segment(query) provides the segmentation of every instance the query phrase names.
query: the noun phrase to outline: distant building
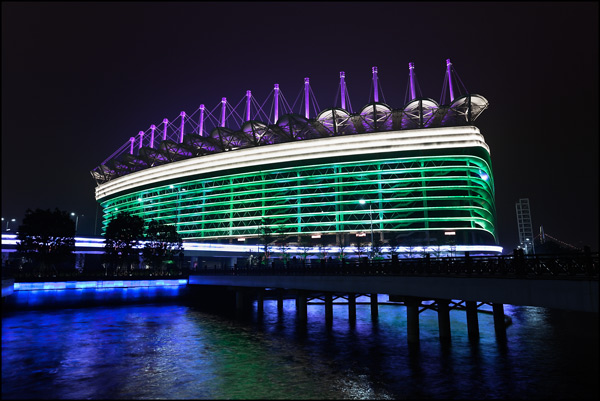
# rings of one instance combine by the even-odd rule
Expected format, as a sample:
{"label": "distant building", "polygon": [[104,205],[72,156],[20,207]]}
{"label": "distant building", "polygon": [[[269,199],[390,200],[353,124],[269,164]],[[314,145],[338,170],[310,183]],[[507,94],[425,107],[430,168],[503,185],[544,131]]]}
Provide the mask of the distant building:
{"label": "distant building", "polygon": [[516,204],[516,211],[518,227],[520,247],[523,249],[526,254],[535,254],[533,228],[532,223],[530,206],[528,198],[520,198]]}

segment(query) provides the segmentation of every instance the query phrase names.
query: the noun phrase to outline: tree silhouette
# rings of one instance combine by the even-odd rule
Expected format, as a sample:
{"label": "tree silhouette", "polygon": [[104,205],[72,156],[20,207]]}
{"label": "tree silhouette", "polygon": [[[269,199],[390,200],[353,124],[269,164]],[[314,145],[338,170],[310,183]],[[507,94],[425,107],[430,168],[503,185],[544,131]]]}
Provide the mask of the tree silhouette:
{"label": "tree silhouette", "polygon": [[375,235],[373,239],[373,243],[371,245],[371,258],[374,259],[380,259],[382,258],[381,254],[382,254],[383,243],[380,238],[379,235]]}
{"label": "tree silhouette", "polygon": [[313,247],[311,237],[308,235],[304,235],[299,237],[299,245],[302,251],[303,262],[304,261],[305,262],[308,255],[310,251]]}
{"label": "tree silhouette", "polygon": [[62,211],[56,208],[54,212],[48,210],[37,209],[33,211],[27,208],[23,223],[19,226],[17,248],[18,254],[27,259],[26,265],[30,266],[40,275],[51,273],[57,274],[59,270],[75,270],[75,258],[73,252],[75,248],[75,224],[66,211]]}
{"label": "tree silhouette", "polygon": [[356,239],[356,252],[358,255],[359,259],[361,258],[366,249],[365,250],[363,239],[365,237],[359,236],[357,236]]}
{"label": "tree silhouette", "polygon": [[271,223],[269,219],[265,219],[263,218],[259,227],[259,235],[263,244],[264,258],[263,262],[268,265],[268,261],[270,256],[270,246],[272,242],[273,242],[275,238],[273,230],[271,227]]}
{"label": "tree silhouette", "polygon": [[152,219],[147,229],[145,236],[146,241],[142,252],[144,260],[157,274],[165,274],[165,267],[172,267],[175,265],[180,253],[183,251],[183,244],[181,236],[177,232],[175,226],[162,224]]}
{"label": "tree silhouette", "polygon": [[348,241],[345,234],[341,233],[339,236],[339,240],[337,244],[337,245],[339,249],[339,258],[343,260],[344,259],[346,255],[345,251],[348,246]]}
{"label": "tree silhouette", "polygon": [[108,264],[112,273],[119,274],[127,274],[131,269],[133,264],[139,262],[139,251],[136,247],[139,241],[143,239],[144,227],[144,223],[143,219],[125,212],[121,212],[113,219],[109,223],[106,230],[105,239],[105,260]]}
{"label": "tree silhouette", "polygon": [[393,235],[393,233],[391,237],[388,241],[388,245],[390,246],[390,252],[393,259],[396,256],[398,252],[398,248],[400,247],[401,243],[398,235]]}

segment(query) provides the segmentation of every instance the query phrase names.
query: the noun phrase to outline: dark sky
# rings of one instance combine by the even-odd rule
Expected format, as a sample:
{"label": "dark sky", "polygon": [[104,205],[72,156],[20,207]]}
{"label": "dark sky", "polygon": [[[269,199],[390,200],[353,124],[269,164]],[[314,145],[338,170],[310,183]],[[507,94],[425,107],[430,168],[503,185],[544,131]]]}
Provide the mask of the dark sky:
{"label": "dark sky", "polygon": [[446,57],[450,59],[469,92],[483,95],[491,104],[476,122],[490,147],[495,178],[499,241],[508,254],[519,243],[514,203],[520,198],[530,198],[535,232],[542,224],[546,233],[567,243],[598,250],[598,2],[466,2],[462,3],[346,2],[269,2],[265,3],[153,2],[2,2],[2,217],[21,221],[27,208],[56,208],[85,215],[79,221],[80,234],[92,235],[97,208],[94,196],[95,183],[89,172],[138,132],[184,111],[191,115],[201,103],[212,109],[224,97],[236,104],[249,89],[261,104],[277,82],[289,103],[293,103],[307,76],[321,108],[333,106],[339,82],[339,71],[344,71],[354,110],[368,103],[372,66],[378,66],[380,83],[387,103],[396,109],[403,106],[408,80],[408,63],[413,61],[423,95],[439,102],[444,78]]}

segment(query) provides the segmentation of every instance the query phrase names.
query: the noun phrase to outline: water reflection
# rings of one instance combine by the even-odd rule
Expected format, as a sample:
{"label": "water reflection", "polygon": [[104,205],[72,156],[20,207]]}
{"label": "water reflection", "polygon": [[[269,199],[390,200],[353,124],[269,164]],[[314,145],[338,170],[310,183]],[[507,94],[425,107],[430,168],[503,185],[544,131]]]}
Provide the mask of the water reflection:
{"label": "water reflection", "polygon": [[372,320],[369,305],[357,305],[356,320],[349,319],[347,305],[334,305],[333,323],[326,324],[323,305],[309,305],[305,324],[298,321],[293,300],[285,300],[282,314],[278,311],[276,301],[266,300],[262,315],[255,309],[243,319],[206,312],[200,307],[184,304],[152,304],[39,311],[20,311],[4,316],[2,331],[2,398],[131,399],[159,398],[232,399],[354,399],[475,398],[594,398],[598,396],[598,315],[564,313],[540,308],[506,307],[505,312],[513,319],[505,342],[497,342],[491,314],[479,313],[480,339],[469,342],[464,311],[454,310],[450,312],[452,336],[448,342],[439,342],[436,311],[426,310],[420,314],[420,343],[410,346],[406,340],[406,309],[396,305],[380,305],[379,317]]}

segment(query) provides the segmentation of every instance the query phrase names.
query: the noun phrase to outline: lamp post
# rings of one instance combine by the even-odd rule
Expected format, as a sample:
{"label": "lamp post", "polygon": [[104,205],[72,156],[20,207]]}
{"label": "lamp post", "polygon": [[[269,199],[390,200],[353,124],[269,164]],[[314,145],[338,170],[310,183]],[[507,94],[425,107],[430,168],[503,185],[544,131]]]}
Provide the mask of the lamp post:
{"label": "lamp post", "polygon": [[[370,257],[372,260],[373,256],[373,249],[374,245],[373,238],[373,226],[372,213],[372,209],[371,202],[369,202],[369,211],[370,221],[371,241],[371,248]],[[363,205],[368,202],[367,201],[363,199],[360,199],[359,202],[362,206]]]}
{"label": "lamp post", "polygon": [[[14,219],[6,219],[6,226],[6,231],[10,231],[9,226],[10,222],[14,222],[17,220],[13,218]],[[5,219],[3,218],[2,219],[3,222]]]}
{"label": "lamp post", "polygon": [[[76,218],[76,223],[75,232],[77,232],[78,225],[78,221],[80,216],[73,212],[72,211],[71,216],[75,216]],[[82,213],[81,217],[85,216]]]}

